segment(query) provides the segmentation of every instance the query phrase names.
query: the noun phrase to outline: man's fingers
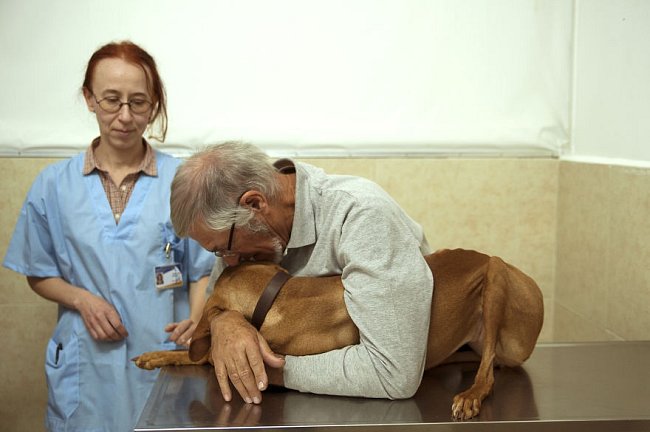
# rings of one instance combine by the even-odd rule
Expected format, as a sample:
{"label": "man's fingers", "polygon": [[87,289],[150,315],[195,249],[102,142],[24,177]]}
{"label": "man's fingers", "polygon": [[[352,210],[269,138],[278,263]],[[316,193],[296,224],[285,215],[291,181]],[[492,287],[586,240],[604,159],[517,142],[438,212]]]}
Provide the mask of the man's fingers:
{"label": "man's fingers", "polygon": [[246,403],[260,403],[262,398],[260,388],[265,388],[268,381],[262,356],[257,339],[257,332],[245,319],[239,312],[227,311],[226,313],[220,314],[211,321],[212,351],[212,359],[215,366],[215,373],[225,400],[229,401],[231,396],[229,383],[233,385]]}
{"label": "man's fingers", "polygon": [[[254,380],[253,380],[252,384],[254,387],[257,394],[262,390],[266,389],[268,385],[268,379],[263,358],[264,354],[261,350],[261,342],[260,344],[260,348],[256,347],[247,347],[247,353]],[[258,334],[258,340],[263,341],[264,345],[266,343],[262,337]],[[261,393],[260,395],[260,401],[261,399]]]}
{"label": "man's fingers", "polygon": [[223,397],[226,402],[230,402],[232,398],[231,390],[229,383],[229,376],[225,366],[223,363],[219,363],[219,366],[215,361],[215,374]]}
{"label": "man's fingers", "polygon": [[[259,346],[262,356],[264,363],[268,365],[273,368],[279,368],[284,366],[285,361],[283,357],[273,352],[264,338],[260,335],[258,335]],[[260,390],[264,390],[261,387]]]}
{"label": "man's fingers", "polygon": [[[242,398],[246,403],[253,403],[253,397],[249,396],[248,390],[242,381],[241,377],[240,372],[234,364],[231,368],[233,369],[229,368],[228,372],[230,380],[233,385]],[[244,370],[244,376],[247,374]]]}
{"label": "man's fingers", "polygon": [[259,390],[255,375],[256,363],[258,363],[260,358],[259,352],[255,353],[252,355],[247,349],[242,355],[238,357],[232,369],[229,368],[230,377],[233,384],[235,386],[242,397],[247,403],[261,403],[261,394]]}

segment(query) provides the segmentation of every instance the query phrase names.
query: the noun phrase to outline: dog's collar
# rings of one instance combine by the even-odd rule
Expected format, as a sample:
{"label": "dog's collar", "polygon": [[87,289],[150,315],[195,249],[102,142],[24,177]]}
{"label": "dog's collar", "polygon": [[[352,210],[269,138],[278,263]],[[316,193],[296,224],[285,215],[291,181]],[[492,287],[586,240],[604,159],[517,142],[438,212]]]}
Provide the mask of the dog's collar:
{"label": "dog's collar", "polygon": [[289,274],[282,271],[278,271],[267,285],[258,302],[253,313],[251,322],[259,331],[265,319],[265,318],[280,290],[286,282],[291,277]]}

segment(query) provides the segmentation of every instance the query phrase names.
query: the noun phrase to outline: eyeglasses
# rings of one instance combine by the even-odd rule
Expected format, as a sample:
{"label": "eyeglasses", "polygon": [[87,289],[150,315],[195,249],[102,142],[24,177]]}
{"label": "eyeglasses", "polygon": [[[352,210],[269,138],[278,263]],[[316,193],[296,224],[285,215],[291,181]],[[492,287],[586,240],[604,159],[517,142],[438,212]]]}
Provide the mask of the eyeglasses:
{"label": "eyeglasses", "polygon": [[109,113],[116,113],[120,111],[123,105],[128,105],[131,112],[135,114],[145,114],[150,110],[153,104],[148,100],[141,98],[135,98],[123,103],[118,97],[113,96],[109,96],[99,100],[93,95],[97,104],[105,111]]}
{"label": "eyeglasses", "polygon": [[216,257],[224,258],[231,257],[237,255],[237,253],[231,250],[233,239],[234,233],[235,223],[233,223],[230,229],[228,242],[227,249],[225,250],[218,250],[213,252]]}

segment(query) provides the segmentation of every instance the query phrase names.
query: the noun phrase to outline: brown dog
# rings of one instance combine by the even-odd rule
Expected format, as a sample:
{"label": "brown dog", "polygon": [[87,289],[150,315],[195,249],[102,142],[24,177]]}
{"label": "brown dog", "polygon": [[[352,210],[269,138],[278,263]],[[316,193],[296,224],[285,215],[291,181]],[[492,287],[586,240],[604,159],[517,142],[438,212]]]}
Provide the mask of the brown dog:
{"label": "brown dog", "polygon": [[[468,250],[440,250],[425,258],[435,278],[426,364],[427,369],[446,362],[462,360],[464,352],[456,353],[461,346],[468,344],[476,354],[470,352],[476,361],[480,355],[480,364],[473,385],[467,390],[455,396],[452,405],[452,416],[458,419],[468,419],[479,414],[482,401],[492,390],[494,380],[493,369],[495,365],[520,366],[530,355],[535,346],[543,321],[543,301],[541,291],[533,280],[515,267],[506,263],[499,258]],[[260,330],[261,334],[276,353],[294,355],[316,354],[359,343],[358,331],[348,314],[343,300],[343,286],[339,276],[317,278],[309,277],[291,277],[279,293]],[[250,321],[257,303],[268,282],[281,269],[274,264],[250,262],[226,269],[218,280],[194,334],[189,351],[169,351],[146,353],[134,359],[139,367],[149,369],[169,365],[202,364],[208,362],[210,350],[210,317],[222,310],[238,310]]]}

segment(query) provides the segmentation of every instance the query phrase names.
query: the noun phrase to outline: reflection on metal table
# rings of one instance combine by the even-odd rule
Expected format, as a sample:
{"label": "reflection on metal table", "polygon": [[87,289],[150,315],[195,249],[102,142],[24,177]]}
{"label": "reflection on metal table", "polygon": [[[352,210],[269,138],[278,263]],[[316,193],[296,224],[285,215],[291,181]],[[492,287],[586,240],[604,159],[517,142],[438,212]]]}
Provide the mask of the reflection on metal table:
{"label": "reflection on metal table", "polygon": [[278,389],[265,392],[261,405],[246,405],[236,395],[230,403],[223,402],[212,368],[208,366],[167,367],[162,370],[146,404],[135,430],[139,432],[168,431],[254,430],[293,431],[444,431],[467,430],[508,431],[520,430],[533,431],[650,431],[650,341],[562,344],[540,344],[522,368],[496,368],[494,392],[484,401],[479,417],[468,422],[453,422],[450,414],[453,395],[471,386],[478,363],[461,363],[445,365],[426,371],[420,387],[414,398],[396,401],[316,395]]}

